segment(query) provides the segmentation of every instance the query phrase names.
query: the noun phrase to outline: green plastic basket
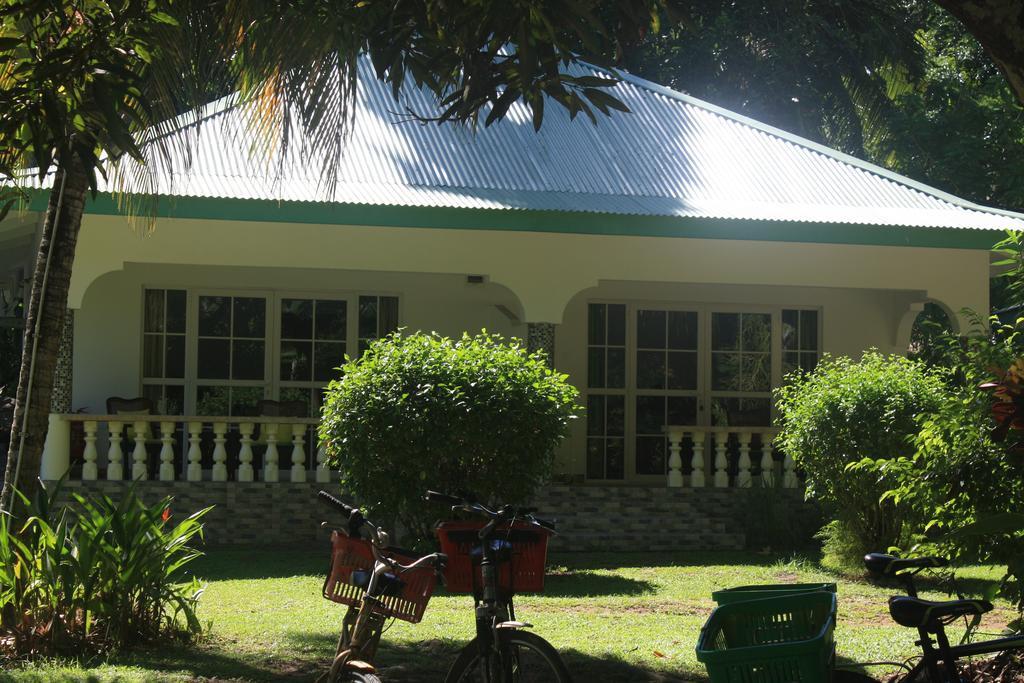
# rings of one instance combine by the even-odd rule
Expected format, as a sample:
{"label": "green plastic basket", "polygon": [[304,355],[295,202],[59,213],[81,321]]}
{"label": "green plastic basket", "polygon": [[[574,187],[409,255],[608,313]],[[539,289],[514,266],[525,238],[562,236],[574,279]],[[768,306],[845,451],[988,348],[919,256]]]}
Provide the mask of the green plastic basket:
{"label": "green plastic basket", "polygon": [[798,583],[794,584],[776,584],[739,586],[712,592],[712,599],[719,605],[728,604],[741,601],[779,597],[783,597],[799,593],[817,591],[836,593],[837,588],[835,583]]}
{"label": "green plastic basket", "polygon": [[711,683],[828,683],[834,652],[834,633],[836,613],[836,595],[826,591],[810,591],[779,597],[730,603],[718,607],[711,615],[702,629],[696,650],[697,659],[706,666]]}

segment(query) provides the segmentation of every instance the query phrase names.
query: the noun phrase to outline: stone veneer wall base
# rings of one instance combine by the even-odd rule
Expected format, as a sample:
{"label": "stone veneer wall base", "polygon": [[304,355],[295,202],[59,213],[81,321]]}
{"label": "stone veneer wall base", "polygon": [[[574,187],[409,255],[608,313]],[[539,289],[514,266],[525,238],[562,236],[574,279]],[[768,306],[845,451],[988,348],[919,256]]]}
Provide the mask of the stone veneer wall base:
{"label": "stone veneer wall base", "polygon": [[[646,551],[655,552],[725,550],[741,550],[745,547],[744,506],[750,491],[742,489],[677,489],[621,486],[549,485],[535,501],[539,516],[556,520],[559,532],[550,545],[552,551]],[[331,511],[316,501],[316,493],[321,487],[332,491],[337,485],[305,483],[143,481],[134,483],[138,494],[150,504],[168,495],[173,496],[172,514],[185,515],[212,504],[215,508],[206,516],[206,546],[306,544],[322,543],[326,535],[318,528],[322,520],[333,520]],[[116,498],[131,485],[127,482],[103,481],[65,482],[63,499],[72,492],[105,494]],[[809,507],[802,499],[802,491],[782,489],[775,491],[796,514]]]}

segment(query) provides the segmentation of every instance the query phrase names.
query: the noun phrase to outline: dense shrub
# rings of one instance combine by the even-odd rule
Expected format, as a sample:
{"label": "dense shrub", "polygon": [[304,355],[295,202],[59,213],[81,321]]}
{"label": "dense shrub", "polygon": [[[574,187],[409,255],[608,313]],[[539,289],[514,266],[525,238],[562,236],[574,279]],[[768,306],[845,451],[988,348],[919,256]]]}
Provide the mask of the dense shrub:
{"label": "dense shrub", "polygon": [[375,342],[359,359],[345,364],[342,378],[328,385],[320,430],[332,466],[341,470],[342,485],[381,518],[394,516],[421,541],[429,533],[429,522],[439,514],[436,506],[421,501],[425,489],[474,493],[482,500],[526,502],[550,475],[555,452],[577,410],[577,390],[566,381],[567,377],[549,369],[541,352],[531,356],[516,342],[507,343],[499,336],[484,333],[455,340],[434,334],[395,334]]}
{"label": "dense shrub", "polygon": [[825,356],[812,373],[791,375],[776,394],[782,425],[779,444],[805,473],[808,496],[820,501],[834,522],[824,528],[826,558],[846,566],[855,565],[864,552],[896,546],[902,539],[904,514],[891,499],[881,500],[884,493],[897,485],[898,465],[914,455],[913,439],[919,431],[918,417],[936,412],[948,395],[945,372],[905,358],[868,351],[860,361]]}
{"label": "dense shrub", "polygon": [[[932,413],[921,417],[913,458],[902,463],[889,497],[915,518],[915,541],[923,546],[917,551],[941,553],[966,564],[1000,564],[1006,567],[1002,593],[1024,610],[1024,517],[1021,506],[1024,495],[1024,421],[1024,361],[1020,360],[1024,338],[1013,326],[1001,325],[993,318],[991,328],[975,327],[972,334],[962,338],[949,334],[935,338],[933,356],[950,365],[951,392]],[[1002,429],[993,417],[1005,418]]]}
{"label": "dense shrub", "polygon": [[32,502],[22,498],[27,515],[19,520],[0,516],[0,646],[0,657],[63,653],[79,654],[88,649],[120,649],[138,642],[162,640],[167,637],[198,633],[202,629],[194,611],[201,591],[195,579],[185,584],[185,566],[200,554],[189,545],[203,534],[200,520],[209,507],[175,523],[170,518],[170,498],[148,507],[130,490],[118,503],[107,497],[86,498],[75,495],[75,506],[55,506],[56,491],[49,494],[41,490]]}

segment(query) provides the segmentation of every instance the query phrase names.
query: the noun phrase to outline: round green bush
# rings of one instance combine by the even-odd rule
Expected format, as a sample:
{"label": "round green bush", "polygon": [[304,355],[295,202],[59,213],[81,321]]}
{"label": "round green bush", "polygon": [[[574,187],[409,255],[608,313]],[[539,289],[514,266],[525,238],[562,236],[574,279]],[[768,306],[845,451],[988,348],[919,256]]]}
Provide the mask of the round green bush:
{"label": "round green bush", "polygon": [[903,467],[915,452],[914,438],[920,430],[920,417],[936,413],[947,397],[946,372],[900,356],[885,356],[871,349],[858,362],[846,357],[824,357],[812,373],[790,375],[776,393],[782,428],[778,442],[805,474],[808,497],[819,500],[834,521],[824,529],[826,555],[836,564],[851,566],[867,551],[883,551],[900,543],[904,528],[902,512],[891,499],[882,500],[885,493],[895,487]]}
{"label": "round green bush", "polygon": [[515,340],[508,342],[498,335],[484,333],[455,340],[435,334],[396,334],[374,342],[359,359],[345,363],[342,377],[327,388],[320,431],[331,466],[340,470],[342,486],[381,519],[396,518],[420,543],[428,536],[430,524],[441,512],[436,505],[422,501],[425,490],[471,493],[486,501],[521,503],[528,501],[551,474],[556,449],[565,436],[571,419],[576,418],[578,392],[563,375],[548,368],[543,353],[528,354]]}

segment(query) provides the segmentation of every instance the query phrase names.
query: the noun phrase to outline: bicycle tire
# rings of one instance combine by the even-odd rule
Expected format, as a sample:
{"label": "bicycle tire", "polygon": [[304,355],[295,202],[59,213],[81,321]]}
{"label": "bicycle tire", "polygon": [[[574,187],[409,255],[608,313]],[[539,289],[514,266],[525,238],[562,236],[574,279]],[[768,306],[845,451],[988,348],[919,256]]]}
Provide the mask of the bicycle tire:
{"label": "bicycle tire", "polygon": [[834,669],[831,678],[831,683],[878,683],[877,679],[862,673],[848,670],[838,669]]}
{"label": "bicycle tire", "polygon": [[[556,649],[540,636],[529,632],[513,631],[501,635],[507,640],[507,646],[513,649],[515,660],[522,668],[511,672],[511,680],[505,675],[498,676],[500,683],[572,683],[572,678]],[[473,639],[459,654],[445,678],[445,683],[482,683],[487,680],[485,672],[486,663],[481,664],[480,649],[477,639]]]}
{"label": "bicycle tire", "polygon": [[329,673],[325,673],[317,679],[317,683],[382,683],[381,679],[375,674],[369,673],[361,673],[349,671],[342,671],[339,676],[332,679]]}

